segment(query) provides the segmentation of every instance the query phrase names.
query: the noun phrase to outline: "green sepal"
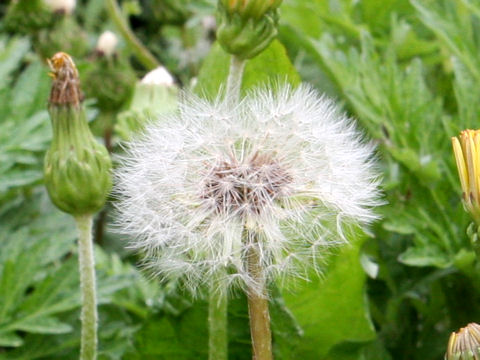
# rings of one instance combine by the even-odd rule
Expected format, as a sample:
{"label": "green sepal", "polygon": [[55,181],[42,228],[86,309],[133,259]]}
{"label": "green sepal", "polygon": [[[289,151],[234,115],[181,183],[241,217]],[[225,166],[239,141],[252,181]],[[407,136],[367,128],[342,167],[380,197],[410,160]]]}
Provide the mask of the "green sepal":
{"label": "green sepal", "polygon": [[217,39],[225,51],[236,56],[241,59],[249,59],[254,57],[264,50],[278,34],[277,26],[278,22],[278,10],[271,10],[265,13],[262,17],[258,19],[251,17],[245,17],[238,13],[229,14],[225,9],[220,8],[219,15],[219,24],[217,32]]}
{"label": "green sepal", "polygon": [[224,0],[220,0],[219,5],[229,13],[231,14],[236,13],[245,18],[249,18],[260,19],[264,14],[270,10],[274,10],[278,8],[283,0],[244,0],[240,1]]}
{"label": "green sepal", "polygon": [[87,124],[83,108],[69,105],[50,105],[49,110],[52,122],[54,135],[51,145],[45,156],[44,169],[45,183],[52,202],[61,210],[73,215],[93,214],[103,207],[111,187],[111,161],[107,149],[95,140]]}

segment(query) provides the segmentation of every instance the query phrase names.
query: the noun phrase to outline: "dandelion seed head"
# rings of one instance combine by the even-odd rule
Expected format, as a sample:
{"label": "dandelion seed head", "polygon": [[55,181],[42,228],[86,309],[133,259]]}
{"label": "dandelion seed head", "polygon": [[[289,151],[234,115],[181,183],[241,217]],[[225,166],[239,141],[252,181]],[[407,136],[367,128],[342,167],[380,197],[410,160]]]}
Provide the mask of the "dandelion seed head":
{"label": "dandelion seed head", "polygon": [[[193,292],[214,276],[229,288],[257,286],[250,276],[244,260],[254,241],[259,250],[259,256],[267,282],[276,279],[307,278],[311,268],[321,271],[323,256],[328,248],[346,242],[345,229],[353,224],[366,225],[377,218],[372,209],[379,204],[379,179],[376,171],[372,145],[364,140],[352,121],[338,111],[334,103],[306,85],[293,89],[288,86],[279,86],[276,90],[262,89],[250,93],[235,107],[227,100],[206,101],[191,95],[184,95],[177,113],[169,115],[150,125],[139,139],[129,144],[121,166],[117,172],[118,228],[132,238],[131,246],[145,254],[145,265],[160,276],[181,279]],[[245,229],[255,234],[255,240],[245,234]]]}

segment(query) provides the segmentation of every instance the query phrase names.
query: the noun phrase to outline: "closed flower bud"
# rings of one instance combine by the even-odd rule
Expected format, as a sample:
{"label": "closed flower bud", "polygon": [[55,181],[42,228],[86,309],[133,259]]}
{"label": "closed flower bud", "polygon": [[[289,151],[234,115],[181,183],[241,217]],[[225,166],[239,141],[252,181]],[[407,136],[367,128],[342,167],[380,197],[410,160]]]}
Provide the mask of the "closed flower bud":
{"label": "closed flower bud", "polygon": [[76,0],[44,0],[44,2],[48,5],[52,12],[59,13],[68,14],[72,14],[75,8],[76,4]]}
{"label": "closed flower bud", "polygon": [[223,5],[228,13],[233,14],[237,13],[242,17],[246,18],[250,18],[259,19],[268,11],[277,9],[281,5],[282,0],[221,0],[222,5]]}
{"label": "closed flower bud", "polygon": [[69,55],[62,53],[57,53],[49,62],[52,72],[53,82],[49,102],[49,108],[53,129],[53,137],[51,146],[46,155],[44,167],[45,183],[52,202],[60,209],[73,215],[82,215],[95,213],[102,208],[111,187],[111,161],[106,149],[95,140],[88,126],[82,104],[82,94],[80,89],[77,69]]}
{"label": "closed flower bud", "polygon": [[474,323],[470,323],[465,327],[460,329],[457,333],[453,332],[450,337],[446,354],[444,360],[480,360],[480,325]]}
{"label": "closed flower bud", "polygon": [[104,31],[100,36],[97,42],[96,48],[96,52],[101,55],[109,57],[115,54],[115,49],[118,43],[118,39],[117,37],[113,32],[109,31]]}
{"label": "closed flower bud", "polygon": [[118,115],[118,122],[115,127],[115,132],[124,140],[130,140],[134,134],[140,132],[149,121],[156,118],[160,115],[173,111],[177,108],[178,88],[175,84],[172,76],[162,65],[145,75],[141,81],[136,84],[132,101],[129,109]]}
{"label": "closed flower bud", "polygon": [[462,197],[465,208],[471,215],[477,224],[480,225],[480,130],[465,130],[461,132],[459,137],[452,137],[452,143],[458,171],[462,189]]}
{"label": "closed flower bud", "polygon": [[276,36],[278,32],[277,30],[278,16],[277,10],[282,0],[219,0],[219,24],[217,32],[218,41],[227,52],[236,56],[242,59],[248,59],[254,57],[266,48]]}

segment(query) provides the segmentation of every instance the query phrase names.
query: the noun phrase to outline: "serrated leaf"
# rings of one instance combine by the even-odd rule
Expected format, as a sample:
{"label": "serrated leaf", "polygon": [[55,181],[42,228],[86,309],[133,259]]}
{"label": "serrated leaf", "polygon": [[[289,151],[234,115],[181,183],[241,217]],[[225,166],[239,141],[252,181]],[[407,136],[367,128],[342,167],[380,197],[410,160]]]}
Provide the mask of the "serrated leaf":
{"label": "serrated leaf", "polygon": [[[0,346],[5,347],[18,347],[24,344],[23,339],[13,332],[9,332],[5,333],[1,332],[3,333],[0,333]],[[1,353],[0,356],[1,358]]]}
{"label": "serrated leaf", "polygon": [[40,61],[35,61],[26,68],[21,74],[17,80],[12,90],[12,99],[10,104],[11,108],[15,110],[13,114],[16,119],[23,120],[33,110],[38,110],[38,105],[35,101],[39,93],[39,90],[42,90],[43,103],[46,103],[48,96],[48,91],[45,87],[44,84],[50,81],[46,75],[47,71]]}
{"label": "serrated leaf", "polygon": [[452,265],[452,259],[446,254],[440,250],[432,244],[431,246],[421,247],[409,247],[406,251],[399,255],[399,261],[405,264],[412,266],[434,266],[440,268],[446,268]]}
{"label": "serrated leaf", "polygon": [[17,37],[9,40],[7,37],[2,37],[0,40],[0,89],[4,88],[8,83],[12,71],[19,67],[20,61],[24,56],[30,48],[30,44],[27,38],[21,38]]}
{"label": "serrated leaf", "polygon": [[16,329],[32,333],[49,334],[61,334],[71,332],[72,328],[69,324],[63,323],[57,319],[50,317],[43,317],[37,318],[30,318],[30,319],[18,322],[14,325]]}

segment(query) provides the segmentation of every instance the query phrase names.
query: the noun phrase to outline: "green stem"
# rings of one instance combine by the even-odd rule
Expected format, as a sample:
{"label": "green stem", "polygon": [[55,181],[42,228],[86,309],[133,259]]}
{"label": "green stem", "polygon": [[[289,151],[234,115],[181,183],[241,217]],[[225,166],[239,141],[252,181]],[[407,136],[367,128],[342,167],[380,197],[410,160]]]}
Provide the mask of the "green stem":
{"label": "green stem", "polygon": [[[226,293],[226,289],[217,290],[213,287],[222,283],[213,279],[209,297],[209,311],[208,315],[209,333],[209,360],[228,360],[228,343],[227,318],[228,302]],[[238,103],[240,99],[240,90],[243,72],[246,61],[240,59],[235,56],[232,56],[226,88],[226,98],[234,104]]]}
{"label": "green stem", "polygon": [[228,78],[227,77],[226,94],[226,98],[236,104],[240,99],[240,93],[243,75],[244,70],[246,62],[246,60],[243,60],[232,54],[231,60]]}
{"label": "green stem", "polygon": [[75,217],[79,233],[79,264],[81,291],[82,308],[81,313],[81,321],[82,325],[81,334],[81,345],[80,360],[92,360],[96,359],[97,338],[97,316],[96,297],[95,274],[92,235],[92,215],[83,215]]}
{"label": "green stem", "polygon": [[215,291],[213,283],[210,290],[209,299],[208,321],[209,327],[209,360],[228,360],[228,346],[227,323],[227,314],[228,302],[225,288],[224,291]]}
{"label": "green stem", "polygon": [[145,47],[135,35],[128,25],[126,20],[125,20],[119,7],[116,0],[106,0],[107,8],[110,17],[128,44],[131,49],[133,50],[134,54],[139,60],[147,69],[152,70],[160,66],[160,64],[150,51]]}
{"label": "green stem", "polygon": [[268,303],[268,296],[263,268],[261,262],[258,245],[258,241],[254,233],[250,231],[246,231],[247,239],[244,239],[249,246],[246,260],[248,272],[255,285],[249,288],[247,293],[252,345],[253,360],[273,360],[269,310]]}

